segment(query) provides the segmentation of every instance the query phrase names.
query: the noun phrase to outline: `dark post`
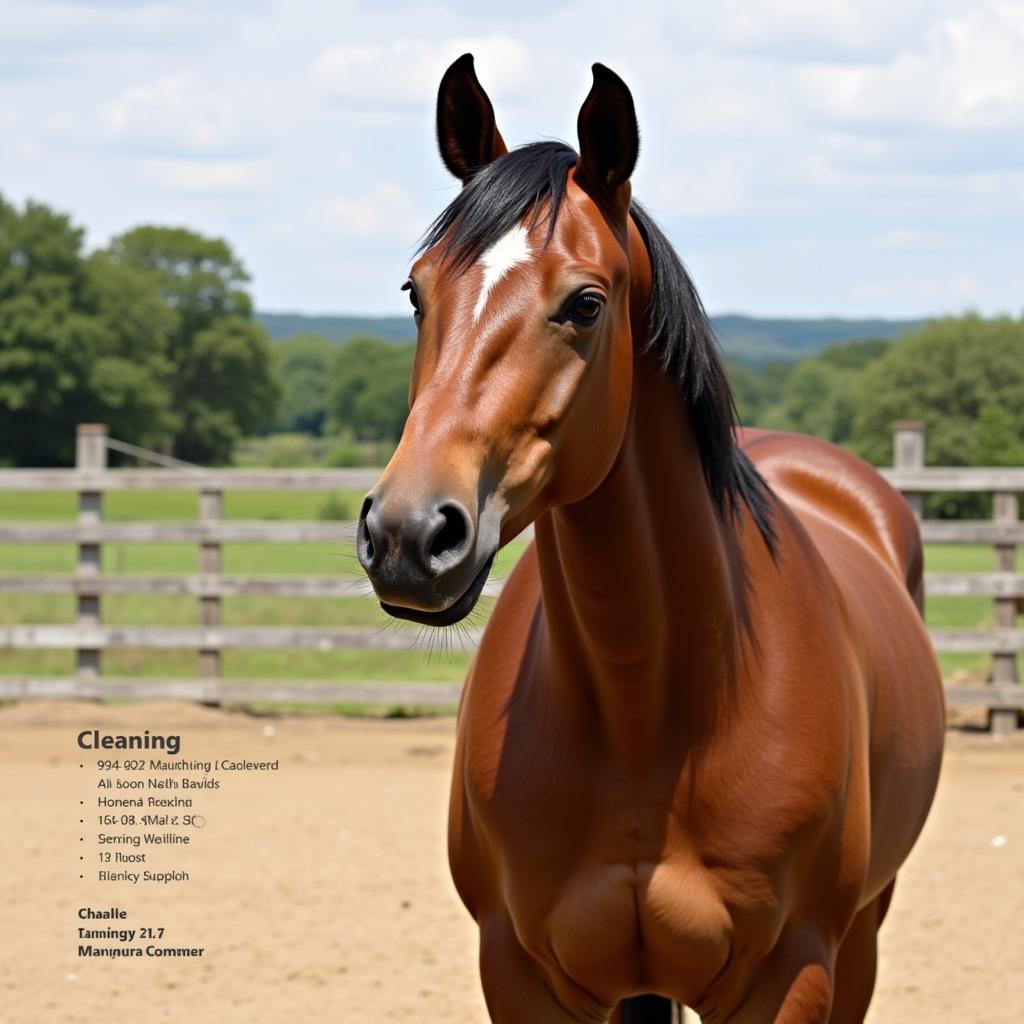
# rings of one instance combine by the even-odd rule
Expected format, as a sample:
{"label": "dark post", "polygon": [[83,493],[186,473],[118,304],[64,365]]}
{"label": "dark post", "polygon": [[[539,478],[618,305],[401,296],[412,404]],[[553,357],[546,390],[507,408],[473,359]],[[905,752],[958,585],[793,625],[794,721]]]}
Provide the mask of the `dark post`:
{"label": "dark post", "polygon": [[[1019,682],[1016,651],[996,652],[993,656],[992,682],[995,687],[1014,686]],[[1019,498],[1016,493],[1004,492],[994,494],[993,519],[997,525],[1014,527],[1019,521]],[[1004,597],[996,596],[994,604],[994,623],[997,628],[1013,629],[1016,625],[1017,601],[1015,597]],[[991,730],[995,735],[1016,731],[1018,714],[1016,709],[993,709],[990,720]],[[1000,572],[1014,573],[1016,569],[1016,547],[1013,542],[995,544],[995,571]]]}
{"label": "dark post", "polygon": [[[204,577],[214,577],[213,582],[218,582],[222,567],[221,542],[206,539],[201,543],[200,556],[200,571]],[[215,525],[221,521],[223,512],[222,503],[222,492],[218,490],[204,490],[200,492],[199,517],[203,525]],[[221,599],[219,593],[201,595],[200,600],[200,624],[204,627],[218,627],[221,623]],[[221,656],[219,647],[199,650],[199,675],[205,678],[219,678],[221,674]]]}
{"label": "dark post", "polygon": [[[893,465],[898,469],[918,469],[924,467],[925,442],[925,428],[923,423],[915,421],[901,421],[894,425]],[[923,513],[923,496],[919,493],[904,493],[919,522]]]}
{"label": "dark post", "polygon": [[[100,543],[80,541],[78,545],[77,566],[77,625],[81,628],[95,628],[101,624],[101,599],[95,580],[102,570],[102,552]],[[76,439],[76,468],[80,474],[101,474],[107,467],[106,426],[101,424],[78,424]],[[80,527],[96,526],[103,521],[103,492],[86,481],[79,485],[77,521]],[[101,649],[94,647],[79,647],[76,656],[76,679],[80,687],[92,689],[101,672]]]}

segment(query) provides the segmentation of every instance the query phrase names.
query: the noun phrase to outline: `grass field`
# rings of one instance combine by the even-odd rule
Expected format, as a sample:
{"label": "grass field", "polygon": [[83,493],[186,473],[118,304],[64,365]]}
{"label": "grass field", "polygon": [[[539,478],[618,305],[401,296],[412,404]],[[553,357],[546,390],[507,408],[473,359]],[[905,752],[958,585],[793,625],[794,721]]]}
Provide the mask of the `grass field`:
{"label": "grass field", "polygon": [[[471,655],[470,650],[429,653],[416,644],[418,628],[410,627],[408,651],[224,651],[223,672],[228,677],[354,680],[450,681],[462,679]],[[223,624],[276,626],[385,625],[392,623],[372,600],[238,597],[223,599]],[[224,572],[238,574],[360,575],[351,544],[225,544],[223,555]],[[231,520],[355,519],[363,495],[356,493],[238,491],[225,494],[224,515]],[[193,544],[113,544],[103,547],[104,572],[182,574],[198,572],[198,547]],[[198,601],[185,597],[110,596],[103,599],[103,620],[111,625],[198,625]],[[172,492],[114,492],[106,496],[104,514],[111,521],[194,521],[199,501],[194,493]],[[196,674],[195,652],[124,650],[104,653],[104,673],[114,675],[187,677]],[[75,566],[75,547],[69,544],[0,544],[0,573],[34,572],[71,573]],[[75,494],[59,492],[0,493],[0,520],[30,522],[71,520],[75,515]],[[74,621],[74,598],[70,595],[0,595],[0,624],[62,623]],[[983,628],[992,624],[992,602],[986,598],[930,598],[927,613],[929,625],[939,628]],[[0,650],[0,674],[64,675],[73,671],[74,652]],[[992,548],[980,546],[930,546],[925,553],[929,571],[982,572],[993,569]],[[983,675],[988,665],[987,655],[944,655],[940,658],[945,675],[961,670]],[[493,575],[506,577],[525,546],[516,542],[500,553]],[[493,602],[484,600],[473,617],[482,624]]]}

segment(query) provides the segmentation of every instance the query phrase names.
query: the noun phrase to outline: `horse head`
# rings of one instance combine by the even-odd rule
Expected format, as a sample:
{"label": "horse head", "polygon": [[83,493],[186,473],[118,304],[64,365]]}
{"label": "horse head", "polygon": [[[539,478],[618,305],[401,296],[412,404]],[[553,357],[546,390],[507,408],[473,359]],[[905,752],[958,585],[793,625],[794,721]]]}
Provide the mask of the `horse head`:
{"label": "horse head", "polygon": [[583,499],[604,479],[620,448],[631,399],[633,351],[631,322],[643,309],[651,269],[630,218],[630,177],[639,150],[633,98],[619,77],[598,63],[593,66],[593,85],[578,115],[579,156],[563,143],[539,143],[508,152],[496,124],[493,108],[466,54],[442,78],[437,103],[437,135],[444,165],[463,182],[461,191],[431,227],[405,284],[417,329],[417,349],[409,390],[410,413],[396,452],[362,506],[356,551],[384,609],[394,616],[432,625],[457,623],[475,607],[498,549],[551,507]]}

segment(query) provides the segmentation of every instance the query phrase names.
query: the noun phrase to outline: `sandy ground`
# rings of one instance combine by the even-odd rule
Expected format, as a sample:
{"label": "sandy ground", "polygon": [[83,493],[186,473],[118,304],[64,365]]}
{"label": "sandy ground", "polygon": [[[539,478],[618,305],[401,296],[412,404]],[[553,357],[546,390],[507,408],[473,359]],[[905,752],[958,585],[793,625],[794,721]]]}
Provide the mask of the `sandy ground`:
{"label": "sandy ground", "polygon": [[[4,817],[0,890],[0,1019],[11,1024],[268,1024],[403,1021],[479,1024],[487,1020],[476,979],[474,926],[459,905],[446,872],[444,834],[453,727],[451,719],[385,722],[332,719],[258,718],[181,705],[103,707],[89,704],[23,704],[0,709],[0,793]],[[958,1024],[1018,1024],[1024,1020],[1024,742],[951,733],[943,780],[926,832],[901,876],[882,942],[882,965],[871,1024],[954,1021]],[[96,881],[99,824],[78,822],[96,815],[97,770],[75,745],[80,728],[114,731],[180,731],[186,758],[281,759],[278,773],[223,773],[221,791],[190,794],[207,821],[189,848],[150,853],[153,870],[187,869],[188,883],[137,886]],[[78,907],[123,907],[130,917],[117,927],[165,927],[161,946],[205,947],[203,958],[107,960],[78,958]]]}

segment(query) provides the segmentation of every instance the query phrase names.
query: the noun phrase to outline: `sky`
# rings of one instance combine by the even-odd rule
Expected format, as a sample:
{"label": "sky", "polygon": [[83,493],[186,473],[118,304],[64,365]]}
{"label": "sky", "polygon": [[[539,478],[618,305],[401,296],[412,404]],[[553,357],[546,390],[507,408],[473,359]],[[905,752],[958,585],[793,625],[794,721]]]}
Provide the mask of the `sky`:
{"label": "sky", "polygon": [[633,91],[643,140],[633,191],[665,229],[688,266],[709,311],[779,316],[922,316],[976,309],[988,314],[1024,312],[1024,0],[677,0],[673,3],[517,0],[516,4],[236,0],[63,0],[0,0],[0,193],[9,201],[39,200],[71,214],[93,248],[139,223],[181,225],[229,240],[251,274],[256,307],[268,311],[405,314],[408,302],[400,292],[418,237],[459,188],[437,156],[433,120],[437,84],[446,65],[469,50],[509,146],[554,137],[575,144],[575,122],[597,60],[618,71]]}

